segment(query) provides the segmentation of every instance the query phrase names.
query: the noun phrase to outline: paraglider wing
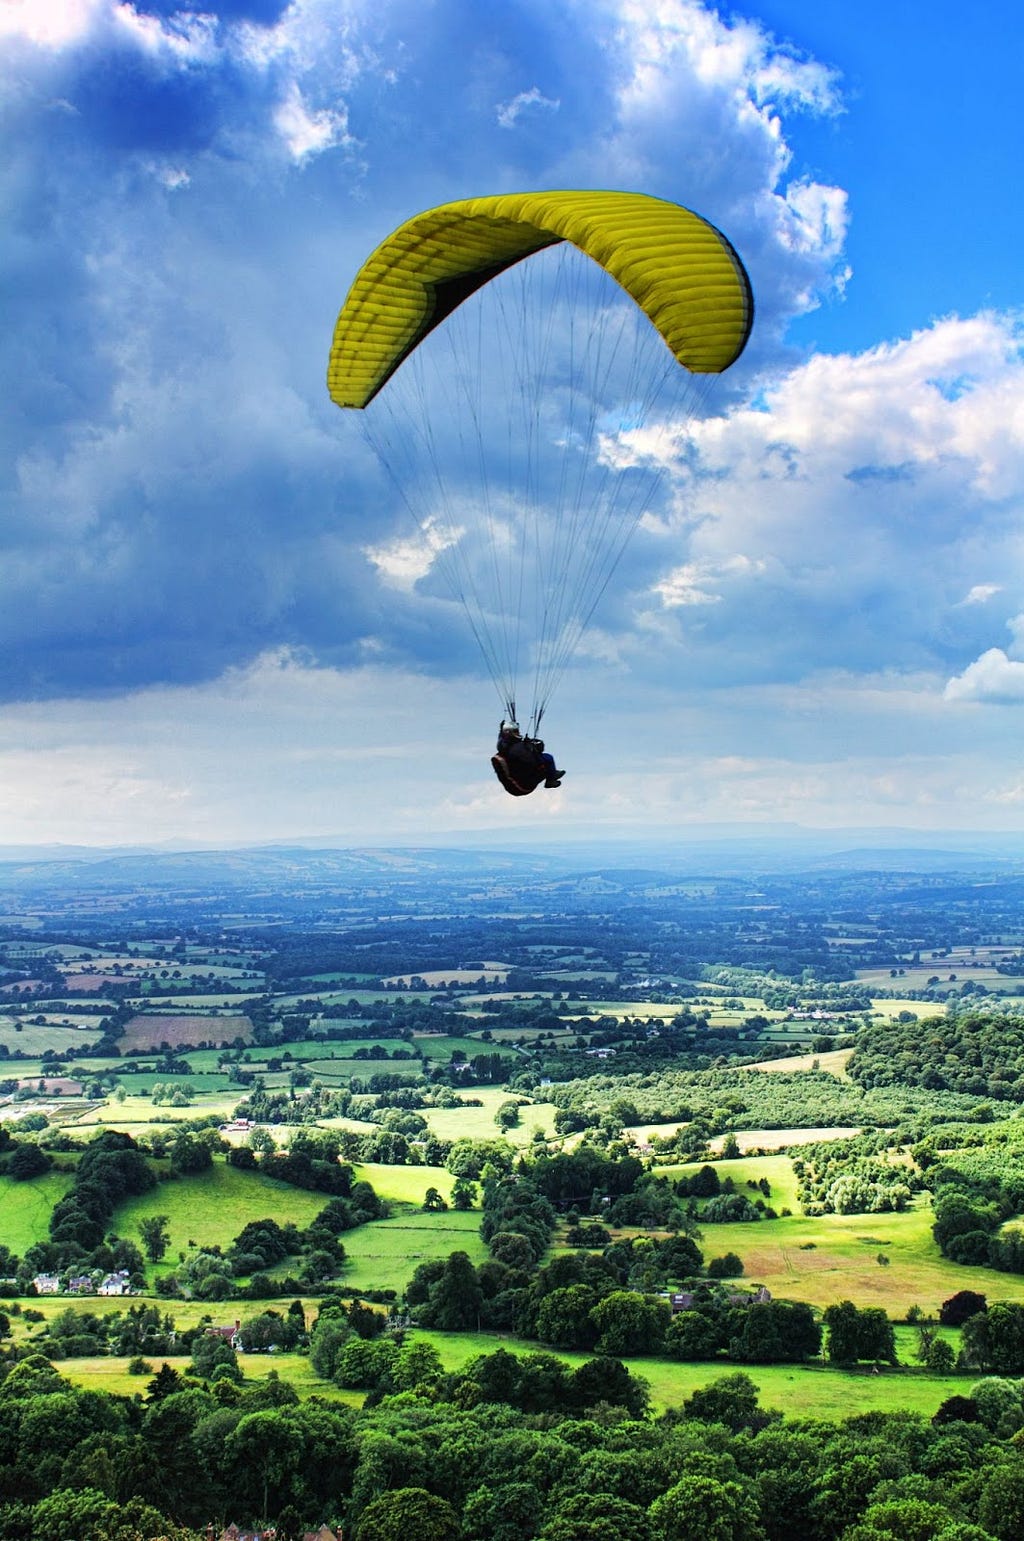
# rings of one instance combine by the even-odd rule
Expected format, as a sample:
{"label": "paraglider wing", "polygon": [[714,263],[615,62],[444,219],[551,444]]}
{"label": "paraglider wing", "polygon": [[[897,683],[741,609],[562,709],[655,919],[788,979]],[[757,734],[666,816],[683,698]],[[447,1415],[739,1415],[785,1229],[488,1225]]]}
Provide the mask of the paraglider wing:
{"label": "paraglider wing", "polygon": [[735,361],[745,346],[754,315],[748,276],[730,243],[713,225],[679,205],[637,193],[590,191],[554,191],[502,195],[451,202],[416,216],[391,234],[361,267],[337,321],[328,373],[329,394],[340,407],[364,408],[420,342],[472,293],[515,263],[560,241],[570,242],[605,269],[644,311],[679,363],[694,374],[719,373]]}

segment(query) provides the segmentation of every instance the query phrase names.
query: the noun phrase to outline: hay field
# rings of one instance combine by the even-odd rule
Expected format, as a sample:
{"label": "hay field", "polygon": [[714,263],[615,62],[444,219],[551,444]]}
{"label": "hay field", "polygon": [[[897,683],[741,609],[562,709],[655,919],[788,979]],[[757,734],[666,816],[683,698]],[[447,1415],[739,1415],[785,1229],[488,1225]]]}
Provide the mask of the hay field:
{"label": "hay field", "polygon": [[243,1015],[231,1015],[159,1014],[142,1014],[131,1019],[120,1042],[121,1051],[124,1055],[134,1050],[158,1049],[164,1041],[175,1047],[186,1047],[207,1042],[231,1044],[237,1037],[251,1043],[252,1027],[250,1019]]}

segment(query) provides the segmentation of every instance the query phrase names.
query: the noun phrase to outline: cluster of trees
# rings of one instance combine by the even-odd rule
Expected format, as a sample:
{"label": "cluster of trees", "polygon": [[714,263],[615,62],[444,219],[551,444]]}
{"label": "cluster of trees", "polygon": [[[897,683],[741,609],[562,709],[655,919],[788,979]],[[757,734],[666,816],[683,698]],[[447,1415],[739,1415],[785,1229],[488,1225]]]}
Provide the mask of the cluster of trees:
{"label": "cluster of trees", "polygon": [[119,1356],[131,1356],[143,1354],[164,1355],[180,1351],[173,1318],[162,1313],[156,1306],[130,1306],[126,1312],[102,1314],[69,1307],[49,1318],[44,1332],[33,1341],[33,1350],[53,1360],[108,1354]]}
{"label": "cluster of trees", "polygon": [[[129,1134],[106,1129],[82,1150],[75,1167],[73,1185],[52,1210],[49,1223],[49,1239],[27,1248],[22,1269],[27,1278],[39,1271],[59,1273],[75,1268],[81,1271],[127,1269],[137,1283],[144,1283],[144,1262],[139,1248],[131,1241],[110,1236],[109,1228],[115,1209],[125,1198],[150,1191],[158,1181],[148,1161]],[[183,1134],[180,1154],[187,1160],[192,1138]]]}
{"label": "cluster of trees", "polygon": [[1004,1272],[1024,1273],[1024,1230],[1005,1224],[1024,1210],[1024,1176],[1018,1173],[973,1175],[958,1167],[942,1165],[928,1173],[934,1193],[932,1234],[941,1251],[954,1262],[976,1266],[989,1266]]}
{"label": "cluster of trees", "polygon": [[900,1212],[907,1208],[924,1183],[917,1172],[888,1160],[880,1151],[889,1149],[892,1135],[869,1133],[854,1139],[820,1142],[801,1147],[793,1162],[801,1204],[808,1215]]}
{"label": "cluster of trees", "polygon": [[911,1412],[865,1414],[835,1425],[809,1419],[790,1425],[759,1405],[753,1383],[741,1372],[713,1381],[658,1419],[650,1416],[645,1387],[613,1359],[593,1359],[575,1371],[549,1354],[478,1356],[456,1374],[445,1374],[430,1346],[414,1339],[362,1337],[330,1307],[316,1322],[310,1353],[371,1393],[362,1412],[318,1396],[301,1403],[292,1387],[275,1376],[251,1385],[219,1365],[208,1379],[163,1368],[135,1399],[77,1390],[40,1356],[0,1366],[0,1526],[4,1535],[29,1541],[61,1534],[124,1541],[146,1538],[193,1541],[210,1525],[272,1523],[283,1541],[326,1521],[362,1541],[622,1541],[686,1541],[695,1534],[722,1541],[882,1541],[1015,1541],[1024,1523],[1024,1470],[1013,1440],[1024,1425],[1024,1382],[1007,1377],[984,1378],[929,1419]]}
{"label": "cluster of trees", "polygon": [[946,1016],[931,1017],[919,1022],[881,1021],[870,1024],[858,1035],[855,1052],[848,1066],[848,1074],[864,1088],[888,1087],[899,1084],[1000,1101],[1024,1102],[1024,1019],[1005,1013],[964,1011]]}
{"label": "cluster of trees", "polygon": [[955,1091],[912,1089],[902,1084],[883,1084],[870,1090],[820,1071],[778,1072],[768,1076],[753,1076],[741,1069],[721,1068],[698,1072],[667,1069],[658,1075],[610,1072],[607,1060],[601,1072],[548,1088],[545,1093],[566,1117],[566,1128],[601,1129],[611,1109],[625,1104],[634,1115],[621,1123],[681,1123],[689,1126],[668,1142],[659,1142],[659,1149],[689,1157],[702,1154],[707,1139],[739,1127],[770,1128],[806,1128],[868,1125],[877,1128],[925,1127],[939,1123],[971,1123],[979,1121],[978,1097]]}

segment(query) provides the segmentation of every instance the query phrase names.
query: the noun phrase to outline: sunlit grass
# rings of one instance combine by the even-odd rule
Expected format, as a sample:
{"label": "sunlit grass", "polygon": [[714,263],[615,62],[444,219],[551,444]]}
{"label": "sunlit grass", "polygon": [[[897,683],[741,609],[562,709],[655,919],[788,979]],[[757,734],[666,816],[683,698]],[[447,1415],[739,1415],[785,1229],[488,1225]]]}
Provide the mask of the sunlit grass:
{"label": "sunlit grass", "polygon": [[[679,1406],[696,1390],[723,1376],[742,1371],[757,1385],[762,1406],[780,1409],[787,1417],[816,1417],[834,1421],[867,1411],[907,1409],[931,1416],[948,1396],[963,1394],[971,1379],[960,1376],[932,1376],[920,1371],[884,1370],[876,1374],[869,1368],[844,1372],[818,1363],[810,1365],[747,1366],[725,1361],[710,1363],[684,1363],[658,1358],[636,1358],[624,1360],[631,1372],[649,1383],[653,1412]],[[543,1345],[492,1334],[450,1334],[417,1331],[416,1336],[434,1344],[447,1371],[457,1371],[472,1358],[502,1348],[520,1354],[539,1351],[552,1352],[575,1368],[586,1361],[588,1355],[543,1349]]]}
{"label": "sunlit grass", "polygon": [[69,1173],[50,1172],[36,1178],[20,1182],[7,1177],[0,1177],[0,1241],[19,1257],[34,1243],[47,1239],[50,1216],[54,1206],[64,1195],[72,1184],[73,1176]]}

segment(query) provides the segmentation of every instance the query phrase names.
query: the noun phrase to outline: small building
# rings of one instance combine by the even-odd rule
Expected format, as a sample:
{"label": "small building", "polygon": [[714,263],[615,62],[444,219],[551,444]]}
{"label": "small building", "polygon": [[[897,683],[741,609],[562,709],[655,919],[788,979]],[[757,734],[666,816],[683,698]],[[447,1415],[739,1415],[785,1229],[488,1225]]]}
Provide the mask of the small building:
{"label": "small building", "polygon": [[98,1294],[106,1296],[120,1296],[129,1293],[129,1275],[128,1270],[123,1269],[106,1275],[100,1283]]}
{"label": "small building", "polygon": [[66,1292],[74,1294],[89,1294],[94,1293],[93,1278],[89,1275],[82,1274],[69,1277],[66,1284]]}
{"label": "small building", "polygon": [[40,1273],[33,1277],[33,1282],[37,1295],[57,1295],[60,1291],[60,1281],[58,1276],[54,1274]]}
{"label": "small building", "polygon": [[212,1325],[206,1328],[206,1336],[219,1337],[233,1349],[238,1347],[237,1339],[241,1326],[240,1320],[236,1320],[233,1325],[226,1325],[222,1326]]}

